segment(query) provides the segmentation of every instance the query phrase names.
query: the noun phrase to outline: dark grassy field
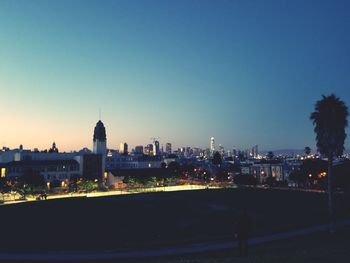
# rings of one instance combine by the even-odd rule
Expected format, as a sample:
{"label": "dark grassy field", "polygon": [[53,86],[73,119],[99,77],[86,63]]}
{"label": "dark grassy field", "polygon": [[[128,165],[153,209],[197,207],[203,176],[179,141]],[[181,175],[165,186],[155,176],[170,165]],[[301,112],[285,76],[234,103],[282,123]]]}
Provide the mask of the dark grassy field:
{"label": "dark grassy field", "polygon": [[[2,229],[0,243],[2,251],[17,250],[23,251],[60,250],[105,250],[123,248],[139,248],[164,246],[189,243],[231,239],[233,232],[233,219],[240,207],[246,207],[252,218],[253,224],[251,236],[267,234],[299,228],[327,222],[326,194],[250,189],[222,189],[218,190],[188,191],[144,194],[96,198],[77,198],[32,202],[0,207]],[[345,207],[345,200],[337,199],[338,215],[341,219],[349,215],[349,209]]]}
{"label": "dark grassy field", "polygon": [[340,263],[346,263],[350,262],[350,228],[346,229],[340,229],[336,234],[332,235],[328,233],[319,233],[287,240],[268,243],[253,247],[250,248],[250,254],[246,257],[238,257],[236,250],[228,251],[220,251],[213,253],[207,253],[203,254],[177,257],[164,259],[165,258],[135,261],[134,263],[140,262],[151,263],[222,263],[227,263],[231,262],[240,263],[308,263],[312,262],[317,263],[329,263],[333,262]]}

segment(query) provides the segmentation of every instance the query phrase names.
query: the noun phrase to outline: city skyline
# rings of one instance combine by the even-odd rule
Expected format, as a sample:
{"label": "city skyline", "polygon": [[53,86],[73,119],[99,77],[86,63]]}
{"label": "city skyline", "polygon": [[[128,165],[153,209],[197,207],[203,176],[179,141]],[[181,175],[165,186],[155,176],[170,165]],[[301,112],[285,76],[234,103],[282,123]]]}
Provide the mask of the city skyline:
{"label": "city skyline", "polygon": [[[347,12],[350,6],[347,1],[292,1],[249,1],[126,1],[49,1],[0,1],[0,95],[2,99],[2,119],[0,127],[0,145],[16,149],[21,143],[26,148],[48,149],[54,140],[62,151],[78,150],[84,147],[92,148],[92,133],[102,107],[102,120],[106,127],[108,148],[118,148],[121,142],[126,142],[132,147],[151,143],[151,137],[160,137],[161,145],[171,141],[174,149],[185,146],[208,148],[211,136],[226,149],[246,149],[258,144],[262,150],[315,148],[315,137],[309,116],[321,95],[334,93],[350,106],[349,71],[350,21]],[[344,147],[350,147],[348,137]]]}

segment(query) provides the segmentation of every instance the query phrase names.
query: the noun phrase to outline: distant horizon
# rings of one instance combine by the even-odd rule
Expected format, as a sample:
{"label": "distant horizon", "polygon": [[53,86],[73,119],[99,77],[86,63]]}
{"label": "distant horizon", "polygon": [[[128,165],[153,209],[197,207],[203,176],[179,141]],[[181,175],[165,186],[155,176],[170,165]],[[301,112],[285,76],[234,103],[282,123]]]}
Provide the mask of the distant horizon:
{"label": "distant horizon", "polygon": [[[29,148],[48,149],[54,140],[61,151],[69,151],[86,147],[91,148],[93,129],[102,108],[102,119],[106,126],[108,147],[115,148],[126,141],[130,146],[151,144],[151,137],[160,137],[160,143],[171,142],[175,148],[186,146],[208,148],[210,136],[227,149],[247,149],[257,144],[261,149],[316,148],[312,122],[309,118],[316,102],[326,95],[333,93],[350,106],[350,21],[349,17],[350,1],[341,0],[329,1],[267,1],[161,0],[101,0],[51,0],[16,1],[4,0],[0,2],[0,94],[2,101],[0,131],[0,145],[16,149],[20,143]],[[350,146],[348,137],[345,142],[346,149]]]}
{"label": "distant horizon", "polygon": [[[34,149],[38,149],[38,151],[42,151],[49,150],[51,147],[53,142],[55,142],[59,152],[64,152],[68,153],[73,152],[78,152],[84,149],[88,149],[92,151],[92,146],[83,146],[77,149],[68,149],[70,150],[61,149],[59,144],[57,141],[53,141],[49,146],[45,148],[31,147],[27,148],[24,144],[19,144],[18,146],[12,147],[5,146],[1,146],[0,151],[5,147],[9,148],[12,150],[18,149],[22,145],[24,150],[29,150],[33,151]],[[276,148],[274,149],[270,148],[264,149],[263,147],[261,150],[258,144],[258,153],[266,153],[270,151],[275,152],[296,152],[296,154],[303,152],[305,147],[311,147],[311,153],[317,153],[316,147],[312,148],[309,144],[302,148]],[[198,146],[192,145],[174,146],[172,143],[172,151],[177,150],[183,147],[198,148],[204,150],[209,149],[209,145],[207,146]],[[225,152],[234,150],[232,149],[243,151],[247,150],[251,150],[254,145],[250,147],[240,148],[239,147],[235,148],[228,148],[223,145]],[[128,145],[129,152],[137,146],[141,146],[145,147],[147,144],[151,144],[151,142],[143,144]],[[119,144],[115,147],[111,147],[107,146],[107,150],[119,150]],[[165,151],[165,144],[170,142],[166,142],[162,143],[160,140],[160,147],[164,146]],[[345,148],[343,152],[348,154],[350,149]],[[218,150],[218,143],[216,146],[216,150]],[[107,139],[107,145],[108,143],[108,137]],[[125,143],[124,141],[120,143]]]}

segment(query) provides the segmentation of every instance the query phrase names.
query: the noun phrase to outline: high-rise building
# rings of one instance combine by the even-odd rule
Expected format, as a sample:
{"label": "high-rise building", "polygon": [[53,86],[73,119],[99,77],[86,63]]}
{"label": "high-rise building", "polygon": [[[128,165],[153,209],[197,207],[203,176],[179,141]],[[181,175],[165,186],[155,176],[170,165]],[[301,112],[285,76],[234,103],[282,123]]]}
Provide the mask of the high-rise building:
{"label": "high-rise building", "polygon": [[166,143],[166,145],[165,150],[167,154],[171,154],[172,152],[172,144],[170,143]]}
{"label": "high-rise building", "polygon": [[222,157],[224,157],[225,151],[224,152],[224,148],[220,143],[218,149],[220,154],[221,154]]}
{"label": "high-rise building", "polygon": [[236,149],[234,148],[233,147],[232,152],[233,157],[236,157],[238,154]]}
{"label": "high-rise building", "polygon": [[147,155],[153,155],[153,144],[148,144],[148,145],[144,147],[144,154]]}
{"label": "high-rise building", "polygon": [[134,150],[135,154],[143,154],[144,149],[143,146],[135,146],[135,152]]}
{"label": "high-rise building", "polygon": [[122,154],[123,154],[127,155],[128,153],[128,144],[125,142],[120,144],[119,152]]}
{"label": "high-rise building", "polygon": [[102,175],[101,173],[100,177],[102,181],[105,170],[106,156],[107,151],[106,132],[105,127],[101,120],[99,120],[96,125],[94,130],[93,141],[93,153],[96,154],[100,154],[102,157]]}
{"label": "high-rise building", "polygon": [[153,155],[155,156],[160,155],[160,146],[159,141],[154,141],[153,144]]}
{"label": "high-rise building", "polygon": [[252,156],[252,157],[257,158],[258,156],[258,145],[256,145],[252,147],[252,152],[251,150]]}
{"label": "high-rise building", "polygon": [[215,151],[215,141],[214,137],[211,137],[210,144],[210,154],[212,157]]}

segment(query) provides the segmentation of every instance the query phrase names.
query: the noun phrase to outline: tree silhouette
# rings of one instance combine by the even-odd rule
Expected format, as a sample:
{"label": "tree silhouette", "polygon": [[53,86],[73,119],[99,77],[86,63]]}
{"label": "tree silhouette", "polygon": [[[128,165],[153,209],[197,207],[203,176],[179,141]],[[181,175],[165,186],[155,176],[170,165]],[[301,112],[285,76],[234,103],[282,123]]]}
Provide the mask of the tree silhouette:
{"label": "tree silhouette", "polygon": [[179,172],[180,168],[180,164],[178,162],[174,161],[173,161],[169,163],[168,166],[169,171],[170,171],[175,174],[177,174]]}
{"label": "tree silhouette", "polygon": [[304,148],[304,152],[306,156],[310,155],[311,151],[311,148],[307,146]]}
{"label": "tree silhouette", "polygon": [[31,186],[40,187],[46,186],[46,184],[45,180],[41,174],[37,171],[30,168],[26,168],[28,169],[25,169],[23,174],[21,178],[20,177],[20,181]]}
{"label": "tree silhouette", "polygon": [[266,156],[268,160],[272,160],[274,157],[274,153],[271,151],[270,150],[267,154],[267,156]]}
{"label": "tree silhouette", "polygon": [[217,166],[221,165],[222,161],[222,157],[220,153],[216,151],[213,156],[213,161],[212,159],[213,164]]}
{"label": "tree silhouette", "polygon": [[316,135],[316,143],[318,151],[324,156],[328,158],[328,203],[331,222],[330,227],[331,232],[335,232],[335,218],[333,202],[332,172],[332,166],[334,158],[342,155],[344,150],[344,143],[346,136],[345,129],[348,123],[347,120],[348,112],[347,105],[333,94],[332,94],[328,96],[322,95],[322,99],[316,102],[315,107],[315,111],[311,113],[310,118],[313,122],[314,128]]}

